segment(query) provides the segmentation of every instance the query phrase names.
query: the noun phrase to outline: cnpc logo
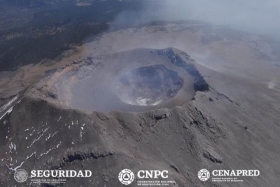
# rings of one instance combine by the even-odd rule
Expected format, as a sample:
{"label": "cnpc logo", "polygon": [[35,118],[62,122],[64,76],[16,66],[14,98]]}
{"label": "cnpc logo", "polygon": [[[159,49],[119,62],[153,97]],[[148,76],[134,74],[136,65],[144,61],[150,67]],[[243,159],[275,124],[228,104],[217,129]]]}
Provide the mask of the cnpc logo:
{"label": "cnpc logo", "polygon": [[[151,179],[164,178],[164,179],[168,178],[168,171],[166,170],[160,171],[162,170],[139,170],[137,173],[137,178],[140,179]],[[120,182],[125,185],[129,185],[130,184],[134,181],[135,177],[134,173],[131,170],[127,169],[123,169],[119,174],[119,176],[118,177]]]}
{"label": "cnpc logo", "polygon": [[140,170],[139,172],[138,170],[137,177],[140,179],[156,178],[162,177],[160,178],[166,178],[164,179],[168,178],[168,171],[166,170],[161,171],[159,170]]}

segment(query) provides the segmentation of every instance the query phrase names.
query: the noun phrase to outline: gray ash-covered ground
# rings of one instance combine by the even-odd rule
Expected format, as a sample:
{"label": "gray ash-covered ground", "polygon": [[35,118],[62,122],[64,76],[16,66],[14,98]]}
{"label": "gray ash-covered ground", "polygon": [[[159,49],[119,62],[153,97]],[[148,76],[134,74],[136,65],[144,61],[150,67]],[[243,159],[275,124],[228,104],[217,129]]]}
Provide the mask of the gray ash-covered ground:
{"label": "gray ash-covered ground", "polygon": [[[106,33],[91,43],[85,45],[89,52],[82,59],[71,61],[63,67],[53,69],[49,74],[20,95],[10,98],[4,108],[1,107],[0,126],[0,186],[19,186],[13,177],[15,169],[20,168],[29,172],[33,169],[89,169],[94,173],[90,179],[68,178],[66,184],[59,186],[123,186],[117,178],[120,171],[126,167],[137,173],[140,169],[149,170],[156,169],[169,171],[169,180],[177,181],[175,186],[221,186],[225,187],[238,186],[276,186],[280,183],[278,175],[280,166],[279,159],[280,136],[279,119],[280,102],[279,81],[279,68],[259,57],[259,51],[272,58],[269,50],[252,46],[250,40],[263,45],[259,38],[245,34],[238,39],[230,36],[206,42],[201,36],[208,37],[207,32],[202,32],[204,27],[197,23],[175,24],[148,26]],[[183,86],[171,99],[169,105],[145,106],[139,112],[135,106],[130,110],[113,109],[110,97],[116,81],[126,73],[156,65],[164,66],[162,71],[178,73],[174,81],[179,77],[183,79]],[[229,169],[253,169],[260,170],[260,177],[244,177],[243,183],[215,183],[210,180],[203,182],[198,179],[197,172],[203,168],[210,170]],[[100,103],[109,107],[104,111],[99,111],[91,105],[96,101],[90,100],[98,90],[100,95],[95,97],[101,99]],[[31,185],[29,179],[20,186],[46,186],[48,185]],[[118,38],[119,40],[112,44],[112,38]],[[136,180],[129,186],[137,186]]]}

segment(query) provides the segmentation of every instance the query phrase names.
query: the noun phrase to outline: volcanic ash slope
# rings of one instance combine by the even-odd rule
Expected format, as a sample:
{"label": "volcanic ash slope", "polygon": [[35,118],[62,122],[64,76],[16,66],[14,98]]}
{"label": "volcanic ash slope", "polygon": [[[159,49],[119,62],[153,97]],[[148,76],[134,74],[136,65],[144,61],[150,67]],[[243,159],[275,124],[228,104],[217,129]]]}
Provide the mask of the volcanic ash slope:
{"label": "volcanic ash slope", "polygon": [[[34,86],[19,103],[14,106],[12,111],[4,116],[1,120],[1,153],[0,158],[1,186],[10,186],[16,184],[11,175],[16,168],[22,168],[29,172],[33,169],[89,169],[93,171],[93,176],[88,180],[73,178],[68,179],[65,186],[122,186],[117,177],[122,169],[127,168],[136,172],[141,169],[148,170],[156,169],[169,171],[169,180],[175,180],[177,186],[219,186],[210,181],[202,182],[197,177],[197,172],[203,168],[210,170],[219,169],[259,169],[261,174],[257,177],[245,177],[243,183],[223,183],[222,186],[277,186],[280,182],[278,176],[280,170],[279,155],[280,129],[279,124],[280,96],[278,91],[274,89],[268,89],[266,85],[260,82],[220,71],[213,70],[195,62],[187,53],[173,48],[166,49],[137,49],[115,52],[102,56],[98,55],[92,56],[78,63],[74,63],[52,74]],[[162,65],[159,69],[150,69],[153,75],[162,75],[166,72],[178,72],[173,80],[166,76],[170,83],[178,81],[177,77],[184,79],[184,85],[192,85],[186,94],[191,94],[191,98],[177,102],[175,106],[167,104],[163,107],[151,106],[136,106],[128,102],[122,105],[107,105],[113,107],[111,112],[109,107],[104,111],[89,107],[79,108],[84,105],[73,104],[73,89],[80,83],[90,83],[87,78],[93,76],[92,72],[99,68],[101,72],[110,66],[110,57],[129,61],[135,56],[148,53],[157,60],[151,64],[132,63],[127,72],[133,71],[138,68]],[[115,111],[117,106],[131,107],[132,111]],[[184,87],[172,87],[176,92],[170,101],[175,98]],[[103,82],[102,77],[96,77],[92,81]],[[129,86],[138,81],[129,79]],[[117,79],[119,74],[112,70]],[[86,101],[91,102],[86,95]],[[135,181],[131,186],[137,186]],[[140,93],[137,88],[136,95]]]}

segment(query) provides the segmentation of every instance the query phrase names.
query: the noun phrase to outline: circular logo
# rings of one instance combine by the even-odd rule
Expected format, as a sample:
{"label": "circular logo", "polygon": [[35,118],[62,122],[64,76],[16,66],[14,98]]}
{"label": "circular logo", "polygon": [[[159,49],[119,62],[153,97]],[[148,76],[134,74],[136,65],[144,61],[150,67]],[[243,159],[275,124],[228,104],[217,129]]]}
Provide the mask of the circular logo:
{"label": "circular logo", "polygon": [[131,170],[127,169],[123,169],[119,174],[118,176],[119,180],[122,184],[127,185],[131,184],[134,180],[135,177],[133,172]]}
{"label": "circular logo", "polygon": [[210,177],[210,172],[209,171],[205,169],[201,169],[198,173],[198,178],[202,181],[207,181]]}
{"label": "circular logo", "polygon": [[22,183],[26,181],[28,177],[28,173],[23,169],[17,169],[14,174],[14,178],[17,182]]}

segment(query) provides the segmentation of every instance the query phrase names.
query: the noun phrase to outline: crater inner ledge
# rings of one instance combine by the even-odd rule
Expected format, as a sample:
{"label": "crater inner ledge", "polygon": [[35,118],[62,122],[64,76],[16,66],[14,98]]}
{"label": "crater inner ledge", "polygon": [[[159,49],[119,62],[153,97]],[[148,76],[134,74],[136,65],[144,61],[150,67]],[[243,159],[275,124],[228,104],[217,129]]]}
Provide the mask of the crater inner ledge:
{"label": "crater inner ledge", "polygon": [[183,86],[184,83],[183,78],[180,77],[176,71],[171,70],[167,69],[164,65],[155,65],[151,66],[142,67],[138,68],[125,73],[118,78],[115,84],[116,86],[116,92],[119,97],[123,102],[131,105],[148,106],[155,106],[162,103],[162,102],[167,101],[171,98],[174,97]]}

